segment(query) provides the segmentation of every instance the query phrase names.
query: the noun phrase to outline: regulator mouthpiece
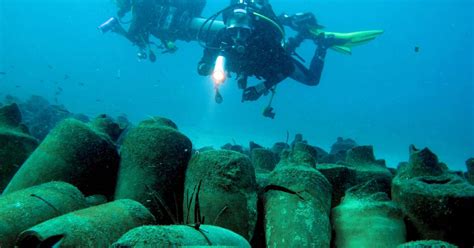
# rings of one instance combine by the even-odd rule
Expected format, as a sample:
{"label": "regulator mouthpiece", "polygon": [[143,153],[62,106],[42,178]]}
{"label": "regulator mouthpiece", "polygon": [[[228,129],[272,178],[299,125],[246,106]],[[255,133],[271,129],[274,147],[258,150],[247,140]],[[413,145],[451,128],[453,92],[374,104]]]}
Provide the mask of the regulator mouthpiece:
{"label": "regulator mouthpiece", "polygon": [[225,69],[225,64],[226,60],[224,56],[223,55],[219,55],[216,60],[214,69],[212,74],[212,78],[215,84],[218,85],[223,83],[227,78],[226,72]]}

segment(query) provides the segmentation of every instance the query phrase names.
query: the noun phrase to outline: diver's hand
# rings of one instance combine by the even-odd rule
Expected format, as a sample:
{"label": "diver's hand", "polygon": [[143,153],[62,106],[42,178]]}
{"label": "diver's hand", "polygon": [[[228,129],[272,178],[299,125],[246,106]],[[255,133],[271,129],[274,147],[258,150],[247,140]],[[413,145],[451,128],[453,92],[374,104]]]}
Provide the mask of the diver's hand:
{"label": "diver's hand", "polygon": [[258,85],[246,88],[243,93],[242,100],[243,101],[254,101],[259,99],[264,93],[268,91],[264,83],[263,83],[258,84]]}
{"label": "diver's hand", "polygon": [[212,72],[212,68],[210,64],[202,61],[198,63],[198,74],[202,76],[207,76],[211,74]]}

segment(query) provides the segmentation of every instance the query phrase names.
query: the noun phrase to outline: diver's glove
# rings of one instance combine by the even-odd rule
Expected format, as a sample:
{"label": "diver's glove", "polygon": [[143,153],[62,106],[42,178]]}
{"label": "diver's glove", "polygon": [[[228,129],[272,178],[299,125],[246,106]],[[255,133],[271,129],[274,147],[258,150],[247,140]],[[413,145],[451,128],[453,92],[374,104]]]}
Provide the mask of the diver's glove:
{"label": "diver's glove", "polygon": [[198,70],[198,74],[202,76],[207,76],[211,74],[212,72],[212,68],[210,64],[203,61],[199,62],[197,70]]}
{"label": "diver's glove", "polygon": [[246,88],[243,93],[242,100],[243,101],[253,101],[257,100],[264,94],[268,93],[268,90],[264,83],[263,83],[258,84],[258,85]]}

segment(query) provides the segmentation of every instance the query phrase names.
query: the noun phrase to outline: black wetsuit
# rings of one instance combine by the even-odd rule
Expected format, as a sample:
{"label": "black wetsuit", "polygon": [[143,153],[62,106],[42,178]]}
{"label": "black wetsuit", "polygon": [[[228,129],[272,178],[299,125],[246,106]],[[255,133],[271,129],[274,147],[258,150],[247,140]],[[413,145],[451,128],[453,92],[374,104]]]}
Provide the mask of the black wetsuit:
{"label": "black wetsuit", "polygon": [[132,19],[130,25],[129,30],[125,32],[120,32],[136,45],[142,48],[146,47],[149,42],[149,36],[152,35],[159,39],[167,41],[172,41],[179,39],[188,40],[189,38],[186,34],[186,27],[188,23],[192,18],[200,16],[202,11],[206,4],[206,0],[121,0],[118,15],[121,17],[130,10],[132,11]]}
{"label": "black wetsuit", "polygon": [[[201,75],[210,75],[213,63],[219,54],[225,55],[226,59],[226,69],[239,75],[253,76],[266,81],[269,87],[278,83],[290,75],[293,70],[293,64],[291,61],[291,57],[282,46],[282,35],[274,25],[266,21],[258,20],[253,15],[252,22],[253,31],[251,35],[244,44],[245,49],[242,53],[235,49],[230,47],[233,43],[232,37],[228,36],[226,29],[221,30],[213,40],[208,45],[209,47],[204,50],[204,54],[199,64],[206,64],[205,69],[199,71]],[[256,12],[276,21],[277,19],[269,5],[267,8],[261,9]]]}
{"label": "black wetsuit", "polygon": [[[314,55],[308,70],[303,64],[292,57],[293,52],[303,40],[301,36],[294,38],[291,49],[284,48],[281,43],[282,39],[281,34],[274,25],[257,17],[252,19],[253,31],[246,44],[244,53],[240,53],[234,49],[229,48],[227,44],[232,44],[232,39],[226,35],[226,29],[222,30],[213,41],[209,43],[199,64],[199,74],[204,75],[210,75],[212,71],[212,67],[218,55],[223,54],[227,59],[226,68],[229,72],[233,72],[239,75],[253,76],[259,79],[263,79],[266,87],[268,90],[288,77],[307,85],[318,85],[324,65],[324,58],[326,54],[326,48],[319,46]],[[260,9],[255,11],[273,20],[276,23],[280,23],[269,4]]]}

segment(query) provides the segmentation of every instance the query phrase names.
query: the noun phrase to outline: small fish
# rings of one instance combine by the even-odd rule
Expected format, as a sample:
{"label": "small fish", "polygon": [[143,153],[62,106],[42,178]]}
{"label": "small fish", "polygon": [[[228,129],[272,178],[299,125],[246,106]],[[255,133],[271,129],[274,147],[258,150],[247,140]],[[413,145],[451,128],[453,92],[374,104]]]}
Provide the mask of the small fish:
{"label": "small fish", "polygon": [[43,81],[41,78],[40,83],[44,83],[44,79]]}
{"label": "small fish", "polygon": [[81,86],[82,86],[86,85],[82,82],[77,83]]}
{"label": "small fish", "polygon": [[0,75],[6,75],[8,73],[1,71],[0,70]]}
{"label": "small fish", "polygon": [[96,99],[96,102],[102,102],[102,100],[100,99]]}
{"label": "small fish", "polygon": [[52,70],[53,68],[53,66],[52,65],[48,65],[48,68]]}
{"label": "small fish", "polygon": [[68,80],[70,77],[67,73],[66,75],[65,73],[64,80]]}
{"label": "small fish", "polygon": [[416,46],[415,45],[414,50],[417,54],[420,50],[420,47]]}
{"label": "small fish", "polygon": [[60,87],[57,87],[57,90],[61,92],[64,90]]}
{"label": "small fish", "polygon": [[16,88],[21,88],[21,86],[19,85],[15,85]]}

